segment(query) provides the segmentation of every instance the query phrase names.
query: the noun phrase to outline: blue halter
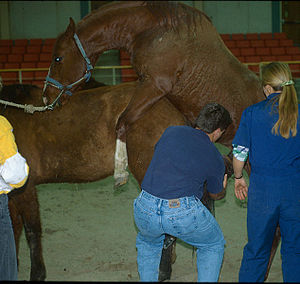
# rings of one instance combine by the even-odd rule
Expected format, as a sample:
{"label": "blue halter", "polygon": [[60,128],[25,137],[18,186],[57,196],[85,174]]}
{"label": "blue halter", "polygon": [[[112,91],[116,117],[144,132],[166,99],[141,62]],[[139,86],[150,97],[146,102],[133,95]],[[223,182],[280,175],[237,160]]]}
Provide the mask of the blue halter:
{"label": "blue halter", "polygon": [[47,106],[47,108],[53,110],[54,107],[60,98],[63,93],[67,93],[66,94],[71,96],[72,94],[73,93],[69,90],[83,80],[86,80],[87,83],[91,76],[91,74],[90,70],[94,69],[93,68],[88,57],[87,56],[79,39],[76,33],[74,33],[74,38],[78,48],[81,53],[81,54],[85,60],[86,64],[86,70],[84,75],[78,80],[73,83],[68,85],[64,85],[49,76],[50,68],[46,77],[44,87],[43,94],[48,84],[49,85],[50,85],[57,88],[61,91],[57,98],[55,99],[53,103]]}

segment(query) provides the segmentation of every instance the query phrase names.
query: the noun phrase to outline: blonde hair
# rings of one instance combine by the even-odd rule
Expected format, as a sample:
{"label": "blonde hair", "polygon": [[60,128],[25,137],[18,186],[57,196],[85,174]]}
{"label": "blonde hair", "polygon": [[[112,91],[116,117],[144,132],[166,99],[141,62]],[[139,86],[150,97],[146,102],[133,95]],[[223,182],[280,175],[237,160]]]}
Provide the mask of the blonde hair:
{"label": "blonde hair", "polygon": [[294,82],[292,80],[291,72],[288,64],[279,62],[273,62],[262,67],[262,80],[263,86],[269,85],[276,91],[281,91],[281,95],[277,96],[278,103],[278,107],[279,119],[275,124],[272,129],[272,133],[278,134],[278,130],[282,137],[286,138],[286,139],[290,137],[290,131],[292,134],[292,136],[296,136],[297,132],[298,108],[298,100],[296,90],[294,86]]}

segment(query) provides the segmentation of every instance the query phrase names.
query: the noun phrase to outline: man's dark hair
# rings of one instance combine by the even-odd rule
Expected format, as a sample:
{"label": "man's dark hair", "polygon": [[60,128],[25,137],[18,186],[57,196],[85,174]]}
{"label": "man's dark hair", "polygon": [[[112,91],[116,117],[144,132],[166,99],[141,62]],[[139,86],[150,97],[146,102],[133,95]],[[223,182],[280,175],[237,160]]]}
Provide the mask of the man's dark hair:
{"label": "man's dark hair", "polygon": [[228,111],[221,105],[217,103],[207,103],[201,110],[195,122],[195,126],[199,128],[205,132],[209,134],[219,128],[224,131],[232,122],[232,120]]}

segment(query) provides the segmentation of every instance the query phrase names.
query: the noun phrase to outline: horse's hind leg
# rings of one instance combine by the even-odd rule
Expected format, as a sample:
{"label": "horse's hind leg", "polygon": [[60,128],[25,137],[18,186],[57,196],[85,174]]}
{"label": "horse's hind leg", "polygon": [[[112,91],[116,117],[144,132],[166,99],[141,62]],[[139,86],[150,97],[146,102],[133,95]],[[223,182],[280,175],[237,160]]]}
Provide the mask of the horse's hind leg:
{"label": "horse's hind leg", "polygon": [[265,275],[264,281],[266,281],[268,277],[270,269],[271,266],[276,252],[281,238],[280,228],[279,225],[278,225],[275,232],[273,241],[271,251],[270,258],[268,264],[267,271]]}
{"label": "horse's hind leg", "polygon": [[159,281],[170,280],[171,276],[172,268],[172,264],[174,264],[176,259],[176,254],[175,250],[176,242],[176,238],[167,234],[166,235],[164,242],[159,270]]}
{"label": "horse's hind leg", "polygon": [[30,281],[41,281],[45,280],[46,276],[46,271],[44,262],[42,254],[41,234],[41,227],[39,207],[36,190],[34,186],[28,183],[25,190],[21,189],[15,190],[14,195],[14,202],[19,213],[21,215],[25,230],[25,235],[29,246],[30,252],[31,266]]}
{"label": "horse's hind leg", "polygon": [[126,172],[126,168],[128,164],[128,159],[126,147],[126,132],[132,123],[133,123],[143,116],[163,95],[163,92],[155,88],[153,82],[144,82],[138,85],[126,109],[120,116],[117,123],[116,128],[117,138],[115,154],[115,167],[114,171],[115,187],[119,186],[126,183],[128,179],[128,173]]}

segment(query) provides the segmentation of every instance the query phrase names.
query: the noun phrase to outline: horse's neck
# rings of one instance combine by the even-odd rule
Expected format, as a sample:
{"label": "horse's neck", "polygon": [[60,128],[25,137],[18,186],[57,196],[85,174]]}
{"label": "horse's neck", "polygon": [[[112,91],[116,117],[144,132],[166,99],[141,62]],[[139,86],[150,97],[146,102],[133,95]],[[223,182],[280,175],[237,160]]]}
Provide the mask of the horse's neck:
{"label": "horse's neck", "polygon": [[93,13],[78,23],[77,32],[79,37],[89,49],[89,54],[93,57],[101,55],[104,51],[114,49],[123,49],[131,54],[135,39],[138,34],[156,25],[157,25],[148,9],[143,6],[139,6],[133,13],[131,9],[122,8],[109,11],[102,11],[101,9],[95,13]]}

